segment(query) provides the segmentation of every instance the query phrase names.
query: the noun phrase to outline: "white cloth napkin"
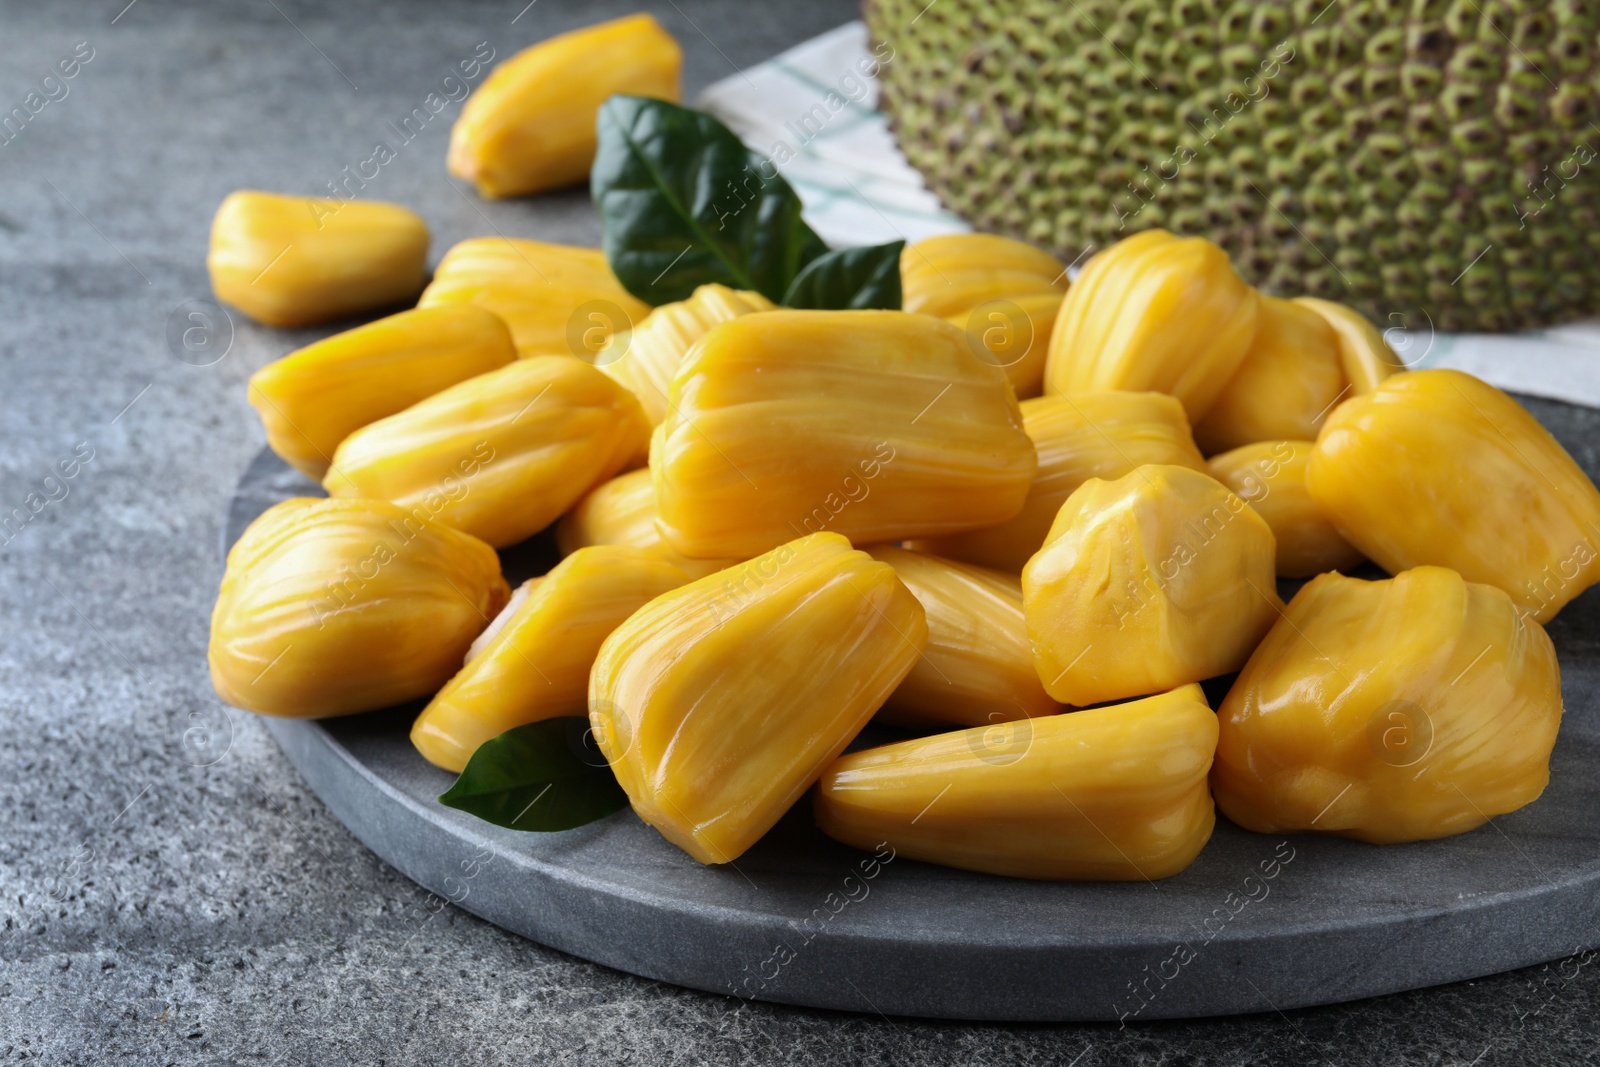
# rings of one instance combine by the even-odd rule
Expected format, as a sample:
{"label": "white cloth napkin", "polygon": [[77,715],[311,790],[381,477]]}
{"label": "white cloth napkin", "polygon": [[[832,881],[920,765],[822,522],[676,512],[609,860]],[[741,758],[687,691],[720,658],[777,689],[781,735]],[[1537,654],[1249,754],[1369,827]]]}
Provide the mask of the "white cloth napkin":
{"label": "white cloth napkin", "polygon": [[[721,119],[755,150],[773,159],[802,199],[806,220],[832,246],[867,245],[903,239],[911,243],[936,234],[970,231],[967,222],[944,209],[900,151],[878,105],[878,86],[870,75],[882,58],[872,53],[866,24],[855,20],[708,87],[696,105]],[[1418,323],[1378,323],[1398,353],[1413,368],[1445,366],[1468,371],[1504,389],[1600,407],[1600,322],[1599,318],[1556,328],[1505,335],[1441,333]]]}

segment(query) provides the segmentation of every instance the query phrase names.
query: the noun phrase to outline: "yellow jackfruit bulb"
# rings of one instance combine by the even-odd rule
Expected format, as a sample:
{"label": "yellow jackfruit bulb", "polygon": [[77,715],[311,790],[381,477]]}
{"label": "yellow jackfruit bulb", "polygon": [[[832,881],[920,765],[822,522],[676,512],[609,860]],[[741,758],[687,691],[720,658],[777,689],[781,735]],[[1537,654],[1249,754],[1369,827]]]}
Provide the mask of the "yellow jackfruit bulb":
{"label": "yellow jackfruit bulb", "polygon": [[1117,479],[1146,463],[1171,464],[1204,471],[1205,461],[1194,444],[1183,408],[1173,397],[1159,393],[1108,392],[1028,399],[1020,403],[1024,427],[1038,454],[1037,470],[1021,513],[1000,525],[941,538],[913,542],[912,548],[957,560],[1017,573],[1042,545],[1064,501],[1089,478]]}
{"label": "yellow jackfruit bulb", "polygon": [[1244,360],[1256,329],[1259,295],[1238,276],[1223,249],[1201,238],[1178,238],[1162,230],[1150,230],[1125,239],[1091,257],[1069,292],[1055,323],[1046,366],[1045,391],[1049,394],[1075,394],[1107,390],[1154,391],[1172,394],[1182,403],[1192,424],[1200,422]]}
{"label": "yellow jackfruit bulb", "polygon": [[1024,618],[1021,586],[1017,576],[890,546],[878,546],[866,550],[875,559],[888,564],[924,608],[929,639],[921,657],[877,715],[879,720],[914,727],[942,724],[986,726],[1028,717],[1058,714],[1063,709],[1044,690],[1035,671]]}
{"label": "yellow jackfruit bulb", "polygon": [[442,389],[512,362],[517,354],[506,325],[490,312],[464,304],[409,310],[330,337],[291,353],[256,372],[249,381],[249,400],[261,418],[269,444],[279,456],[312,479],[322,479],[336,448],[350,433],[377,420],[399,412]]}
{"label": "yellow jackfruit bulb", "polygon": [[1283,440],[1255,442],[1212,457],[1208,464],[1210,474],[1245,500],[1272,528],[1276,545],[1276,572],[1280,577],[1303,578],[1335,570],[1348,570],[1362,562],[1364,556],[1344,539],[1309,494],[1306,477],[1314,442]]}
{"label": "yellow jackfruit bulb", "polygon": [[212,224],[207,264],[216,298],[267,325],[278,327],[307,326],[412,300],[423,286],[429,237],[427,226],[419,216],[400,205],[373,201],[345,201],[287,196],[255,191],[230,193],[218,209]]}
{"label": "yellow jackfruit bulb", "polygon": [[782,545],[765,555],[666,593],[632,615],[603,643],[590,676],[590,717],[595,737],[639,817],[703,864],[736,860],[816,781],[911,669],[928,638],[923,609],[888,565],[874,561],[835,533],[818,533]]}
{"label": "yellow jackfruit bulb", "polygon": [[719,323],[753,312],[774,310],[774,304],[759,292],[733,290],[717,283],[698,287],[689,299],[656,307],[631,332],[617,333],[593,359],[594,364],[636,394],[653,428],[661,423],[668,413],[669,387],[690,347]]}
{"label": "yellow jackfruit bulb", "polygon": [[651,600],[688,582],[689,576],[651,550],[617,546],[583,548],[516,593],[501,614],[495,634],[472,649],[464,666],[424,709],[410,730],[413,743],[425,759],[449,771],[460,772],[479,745],[514,727],[556,716],[586,714],[589,673],[602,642],[627,618]]}
{"label": "yellow jackfruit bulb", "polygon": [[507,323],[521,357],[564,353],[592,361],[616,332],[627,330],[649,313],[649,307],[626,291],[611,272],[602,250],[519,239],[495,237],[464,240],[451,248],[441,260],[431,282],[418,301],[420,307],[469,302],[494,313]]}
{"label": "yellow jackfruit bulb", "polygon": [[971,233],[934,236],[906,247],[900,256],[904,311],[938,316],[972,334],[979,355],[1005,370],[1019,398],[1040,394],[1051,333],[1068,286],[1065,264],[1026,243],[995,235]]}
{"label": "yellow jackfruit bulb", "polygon": [[1206,780],[1217,742],[1217,721],[1198,685],[1128,703],[1009,723],[1002,727],[966,729],[850,753],[833,764],[822,778],[813,803],[817,824],[825,833],[849,845],[875,849],[887,844],[896,854],[953,867],[1017,877],[1054,880],[1152,880],[1177,874],[1193,861],[1213,833],[1216,812]]}
{"label": "yellow jackfruit bulb", "polygon": [[527,195],[586,181],[597,149],[596,129],[599,106],[612,95],[625,94],[679,102],[682,55],[679,45],[649,14],[635,14],[553,37],[520,52],[500,64],[466,101],[451,133],[447,163],[451,176],[475,182],[481,196],[493,198]]}
{"label": "yellow jackfruit bulb", "polygon": [[1314,440],[1321,420],[1346,391],[1335,331],[1321,315],[1292,301],[1261,295],[1255,334],[1243,362],[1194,431],[1197,442],[1209,454],[1260,441],[1285,439]]}
{"label": "yellow jackfruit bulb", "polygon": [[1465,832],[1534,801],[1549,781],[1548,763],[1562,713],[1559,671],[1552,642],[1501,589],[1467,581],[1447,568],[1425,566],[1373,583],[1327,573],[1304,585],[1242,671],[1219,710],[1220,737],[1213,784],[1219,806],[1231,820],[1250,830],[1269,833],[1320,831],[1377,843],[1413,841]]}
{"label": "yellow jackfruit bulb", "polygon": [[567,355],[526,358],[452,386],[402,411],[354,432],[339,446],[323,484],[331,496],[387,499],[423,519],[455,527],[499,547],[517,543],[547,527],[592,487],[615,474],[642,448],[648,430],[636,400],[623,388],[591,366]]}
{"label": "yellow jackfruit bulb", "polygon": [[1343,403],[1330,415],[1313,450],[1306,480],[1313,498],[1348,541],[1392,574],[1424,563],[1450,567],[1468,581],[1498,585],[1543,624],[1600,577],[1600,492],[1557,441],[1511,397],[1467,373],[1438,369],[1395,375],[1370,394]]}
{"label": "yellow jackfruit bulb", "polygon": [[1037,670],[1048,692],[1061,702],[1081,706],[1159,692],[1238,670],[1278,616],[1281,603],[1276,592],[1273,533],[1265,521],[1238,496],[1206,474],[1172,465],[1146,465],[1115,481],[1089,480],[1065,501],[1045,544],[1022,571],[1025,612]]}
{"label": "yellow jackfruit bulb", "polygon": [[650,459],[663,538],[689,557],[750,557],[805,533],[831,529],[863,544],[937,535],[1002,523],[1019,512],[1037,462],[1005,374],[973,353],[964,332],[934,317],[891,311],[774,311],[732,319],[714,328],[692,348],[671,387],[672,409],[655,434]]}
{"label": "yellow jackfruit bulb", "polygon": [[325,717],[372,710],[431,694],[452,677],[472,641],[510,596],[496,553],[484,542],[446,527],[416,521],[409,512],[381,501],[295,498],[268,509],[250,525],[230,551],[211,623],[208,657],[213,685],[224,702],[252,711],[286,717]]}
{"label": "yellow jackfruit bulb", "polygon": [[1334,331],[1337,339],[1342,375],[1350,390],[1349,396],[1360,396],[1373,391],[1389,377],[1406,369],[1406,363],[1388,344],[1383,333],[1367,318],[1346,305],[1321,298],[1297,297],[1292,302],[1321,316]]}
{"label": "yellow jackfruit bulb", "polygon": [[692,578],[698,578],[741,562],[737,559],[689,559],[662,542],[656,523],[655,495],[650,470],[641,468],[617,476],[595,487],[556,525],[556,542],[563,555],[569,555],[586,546],[618,545],[652,549],[660,556],[683,570]]}

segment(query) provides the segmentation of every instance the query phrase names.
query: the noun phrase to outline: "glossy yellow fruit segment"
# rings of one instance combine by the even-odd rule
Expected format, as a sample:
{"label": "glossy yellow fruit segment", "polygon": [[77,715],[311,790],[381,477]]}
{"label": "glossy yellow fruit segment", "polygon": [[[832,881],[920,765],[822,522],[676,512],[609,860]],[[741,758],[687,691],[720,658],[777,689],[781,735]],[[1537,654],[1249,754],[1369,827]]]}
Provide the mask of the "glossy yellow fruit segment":
{"label": "glossy yellow fruit segment", "polygon": [[207,264],[216,298],[260,322],[277,327],[306,326],[409,301],[423,286],[430,233],[420,216],[399,205],[373,201],[335,201],[248,191],[232,192],[219,207],[212,224]]}
{"label": "glossy yellow fruit segment", "polygon": [[628,293],[614,277],[601,250],[527,240],[497,237],[468,239],[455,245],[444,255],[418,306],[469,303],[491,311],[507,322],[520,356],[566,354],[592,360],[616,332],[629,329],[647,315],[650,307]]}
{"label": "glossy yellow fruit segment", "polygon": [[1068,286],[1066,266],[1052,256],[1025,243],[996,235],[970,233],[933,236],[906,247],[901,255],[902,307],[907,312],[935,315],[968,332],[977,340],[979,355],[1004,369],[1019,398],[1037,396],[1041,390],[1050,336]]}
{"label": "glossy yellow fruit segment", "polygon": [[1211,454],[1258,441],[1286,439],[1312,440],[1316,436],[1320,420],[1347,391],[1335,331],[1321,315],[1297,303],[1262,294],[1255,334],[1243,362],[1194,431],[1201,447]]}
{"label": "glossy yellow fruit segment", "polygon": [[1214,456],[1208,463],[1209,473],[1248,503],[1272,529],[1276,544],[1276,572],[1280,577],[1303,578],[1334,570],[1347,570],[1361,563],[1364,556],[1344,539],[1311,496],[1305,477],[1314,445],[1311,441],[1261,441]]}
{"label": "glossy yellow fruit segment", "polygon": [[408,511],[381,501],[294,498],[268,509],[248,527],[230,552],[212,618],[208,656],[213,685],[224,702],[249,710],[284,717],[323,717],[372,710],[431,694],[451,677],[474,638],[506,603],[509,593],[496,553],[485,543],[453,529],[420,521]]}
{"label": "glossy yellow fruit segment", "polygon": [[1392,375],[1406,369],[1404,361],[1391,349],[1383,335],[1371,321],[1347,305],[1324,299],[1309,297],[1297,297],[1291,302],[1319,314],[1334,331],[1337,341],[1342,374],[1352,396],[1364,395],[1374,390]]}
{"label": "glossy yellow fruit segment", "polygon": [[648,430],[634,396],[594,368],[568,355],[522,359],[444,390],[403,411],[356,431],[339,446],[323,485],[332,496],[385,498],[424,517],[460,529],[500,547],[516,543],[545,528],[595,485],[617,473],[643,446]]}
{"label": "glossy yellow fruit segment", "polygon": [[1089,480],[1066,500],[1044,546],[1022,571],[1025,612],[1038,674],[1053,698],[1077,707],[1158,692],[1237,670],[1278,617],[1280,602],[1275,589],[1273,533],[1264,520],[1234,493],[1206,474],[1173,465],[1147,465],[1115,481]]}
{"label": "glossy yellow fruit segment", "polygon": [[1205,461],[1194,444],[1183,408],[1173,397],[1159,393],[1106,392],[1029,399],[1021,402],[1024,430],[1037,448],[1038,466],[1021,513],[1000,525],[947,537],[914,542],[911,547],[938,555],[1017,573],[1042,545],[1064,501],[1089,478],[1117,479],[1146,463],[1170,464],[1205,470]]}
{"label": "glossy yellow fruit segment", "polygon": [[1217,722],[1198,685],[1128,703],[1015,722],[1002,727],[966,729],[843,755],[823,776],[815,800],[815,820],[826,834],[855,847],[875,848],[886,842],[900,855],[953,867],[1024,878],[1056,880],[1152,880],[1177,874],[1191,863],[1212,835],[1216,813],[1206,779],[1217,743]]}
{"label": "glossy yellow fruit segment", "polygon": [[923,609],[888,565],[874,561],[836,533],[818,533],[782,545],[760,557],[666,593],[635,613],[605,640],[591,673],[589,710],[595,737],[640,817],[703,864],[737,859],[781,817],[849,743],[911,669],[928,638]]}
{"label": "glossy yellow fruit segment", "polygon": [[656,522],[655,494],[650,470],[641,468],[624,473],[598,485],[561,519],[556,528],[556,542],[563,555],[569,555],[583,547],[597,545],[621,545],[652,549],[661,557],[684,570],[692,578],[698,578],[734,565],[739,559],[691,559],[675,551],[662,540]]}
{"label": "glossy yellow fruit segment", "polygon": [[639,400],[652,427],[660,424],[668,414],[670,385],[691,346],[719,323],[753,312],[773,310],[774,305],[761,293],[730,289],[717,283],[698,287],[689,299],[656,307],[631,331],[614,335],[606,347],[594,355],[593,363],[633,392]]}
{"label": "glossy yellow fruit segment", "polygon": [[1470,375],[1452,370],[1429,370],[1392,376],[1371,394],[1343,403],[1330,415],[1312,454],[1307,479],[1312,496],[1347,540],[1392,574],[1424,563],[1450,567],[1467,580],[1501,587],[1542,624],[1600,577],[1600,492],[1557,441],[1510,396]]}
{"label": "glossy yellow fruit segment", "polygon": [[879,546],[866,550],[875,559],[888,564],[924,608],[929,639],[921,657],[877,715],[880,720],[908,726],[938,725],[987,726],[1029,717],[1058,714],[1062,709],[1044,690],[1035,671],[1024,618],[1021,584],[1017,576],[890,546]]}
{"label": "glossy yellow fruit segment", "polygon": [[1002,371],[975,355],[964,332],[934,317],[894,311],[779,311],[739,317],[716,327],[692,348],[671,387],[672,409],[651,442],[651,463],[662,535],[676,550],[693,557],[749,557],[804,534],[829,529],[862,544],[931,536],[987,526],[1012,518],[1023,505],[1037,463],[1011,388]]}
{"label": "glossy yellow fruit segment", "polygon": [[688,582],[689,576],[651,550],[619,546],[587,547],[568,557],[506,607],[498,631],[471,654],[465,664],[416,719],[410,737],[420,753],[433,764],[458,773],[481,744],[514,727],[557,716],[586,714],[589,673],[602,642],[627,618],[651,600]]}
{"label": "glossy yellow fruit segment", "polygon": [[1220,738],[1213,782],[1218,804],[1230,819],[1248,829],[1270,833],[1320,831],[1382,844],[1459,834],[1534,801],[1548,784],[1549,760],[1562,713],[1559,671],[1551,639],[1504,592],[1439,567],[1420,567],[1374,583],[1327,573],[1304,586],[1245,667],[1219,710]]}
{"label": "glossy yellow fruit segment", "polygon": [[553,37],[520,52],[499,65],[465,103],[451,134],[447,166],[452,176],[475,182],[481,195],[492,198],[527,195],[586,181],[597,148],[596,129],[599,106],[612,95],[623,94],[680,101],[681,51],[676,41],[648,14],[635,14]]}
{"label": "glossy yellow fruit segment", "polygon": [[517,355],[506,325],[490,312],[467,305],[450,305],[403,312],[333,336],[291,353],[256,372],[249,381],[249,399],[261,418],[269,444],[279,456],[312,479],[324,477],[336,448],[353,431],[399,411],[449,386],[510,363]]}
{"label": "glossy yellow fruit segment", "polygon": [[1108,390],[1159,391],[1178,397],[1192,423],[1199,423],[1241,365],[1256,331],[1258,294],[1237,275],[1223,249],[1201,238],[1178,238],[1162,230],[1149,230],[1125,239],[1091,257],[1070,290],[1054,326],[1046,369],[1045,393],[1069,395]]}

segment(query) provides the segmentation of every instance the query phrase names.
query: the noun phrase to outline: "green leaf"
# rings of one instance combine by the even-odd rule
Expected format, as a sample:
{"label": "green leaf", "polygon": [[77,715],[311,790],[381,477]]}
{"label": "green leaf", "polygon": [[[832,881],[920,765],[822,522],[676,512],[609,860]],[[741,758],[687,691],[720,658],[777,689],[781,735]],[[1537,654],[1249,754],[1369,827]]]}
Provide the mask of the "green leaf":
{"label": "green leaf", "polygon": [[777,302],[803,267],[826,251],[826,246],[801,218],[801,201],[770,160],[748,149],[727,127],[709,115],[655,99],[617,95],[601,106],[598,119],[598,149],[591,173],[591,191],[603,224],[603,245],[612,270],[627,290],[652,306],[687,298],[699,286],[713,282],[760,293]]}
{"label": "green leaf", "polygon": [[529,831],[557,831],[577,827],[601,818],[625,807],[629,801],[603,757],[594,744],[587,717],[559,717],[516,727],[479,746],[454,785],[439,797],[440,802],[500,826]]}
{"label": "green leaf", "polygon": [[905,242],[900,240],[877,246],[852,248],[831,251],[811,261],[793,281],[782,301],[783,305],[794,308],[838,310],[853,309],[881,309],[900,310],[902,306],[900,259]]}

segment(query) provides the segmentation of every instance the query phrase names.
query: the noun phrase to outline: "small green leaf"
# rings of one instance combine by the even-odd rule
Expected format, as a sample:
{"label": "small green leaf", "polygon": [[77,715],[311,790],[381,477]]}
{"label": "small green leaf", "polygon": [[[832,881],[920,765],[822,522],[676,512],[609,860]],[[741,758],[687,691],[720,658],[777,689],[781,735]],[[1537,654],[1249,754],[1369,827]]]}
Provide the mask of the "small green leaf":
{"label": "small green leaf", "polygon": [[902,304],[900,256],[906,242],[898,240],[884,245],[842,249],[829,252],[811,261],[793,281],[781,303],[787,307],[824,310],[879,309],[901,310]]}
{"label": "small green leaf", "polygon": [[593,741],[587,717],[560,717],[516,727],[479,746],[454,785],[439,797],[440,802],[501,826],[528,831],[560,831],[598,820],[626,806],[628,799]]}
{"label": "small green leaf", "polygon": [[602,220],[604,249],[613,272],[627,290],[652,306],[685,299],[699,286],[713,282],[759,292],[778,302],[802,267],[826,251],[826,246],[802,219],[800,200],[769,159],[747,148],[730,129],[709,115],[656,99],[620,95],[611,97],[599,110],[598,149],[591,173],[592,196]]}

